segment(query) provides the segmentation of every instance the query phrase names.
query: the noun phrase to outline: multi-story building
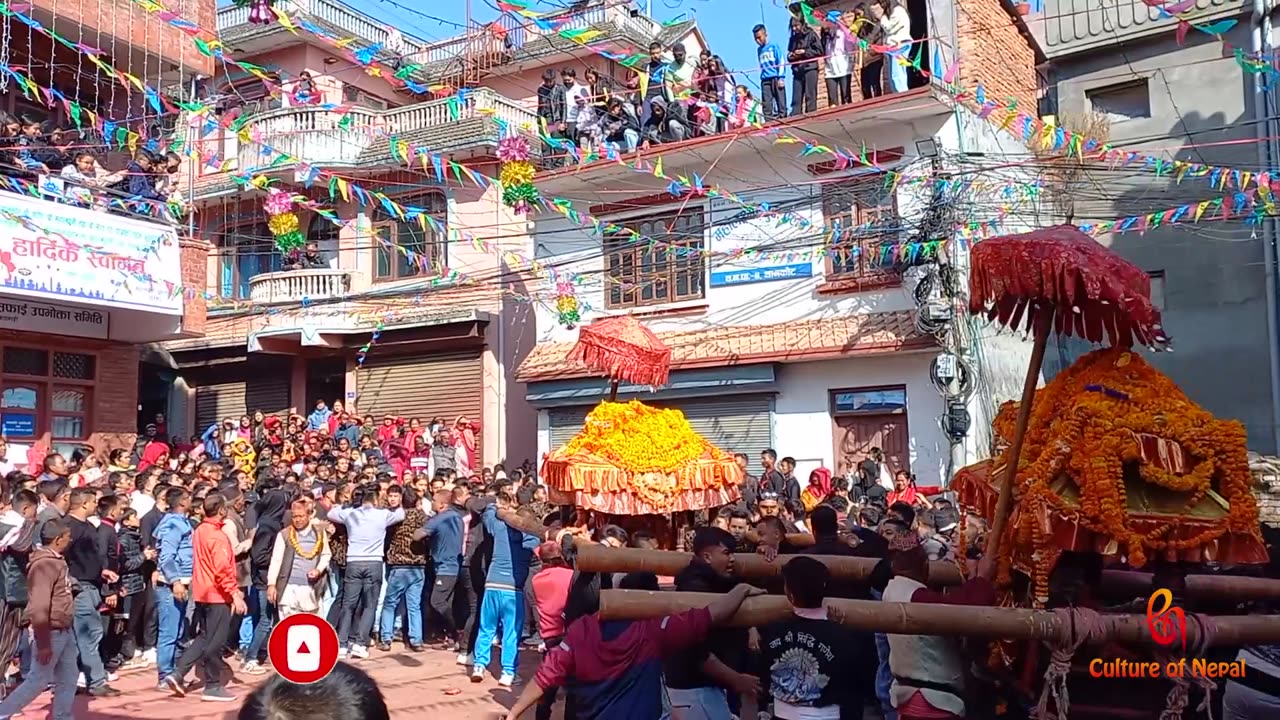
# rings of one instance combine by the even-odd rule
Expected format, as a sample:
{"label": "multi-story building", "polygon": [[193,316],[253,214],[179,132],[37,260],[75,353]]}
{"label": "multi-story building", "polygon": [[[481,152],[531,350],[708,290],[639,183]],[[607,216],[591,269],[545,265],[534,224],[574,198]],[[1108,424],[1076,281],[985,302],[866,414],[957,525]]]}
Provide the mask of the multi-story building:
{"label": "multi-story building", "polygon": [[[967,109],[980,82],[986,94],[1036,108],[1038,57],[1019,15],[999,0],[909,1],[914,57],[926,58],[905,92],[863,98],[856,88],[851,104],[830,104],[823,89],[818,110],[752,129],[704,136],[642,150],[638,158],[608,159],[540,174],[537,185],[544,195],[573,198],[580,216],[538,215],[531,248],[574,287],[583,322],[626,313],[640,319],[672,349],[671,383],[657,390],[622,386],[620,395],[683,410],[695,428],[721,448],[757,459],[766,447],[796,458],[800,478],[819,465],[846,474],[875,446],[883,449],[893,469],[912,469],[923,485],[946,481],[949,467],[986,453],[979,428],[990,423],[994,395],[1007,397],[1025,368],[1025,353],[971,331],[954,306],[936,297],[942,282],[963,288],[965,279],[918,259],[933,240],[944,240],[951,267],[962,269],[966,252],[952,232],[965,221],[990,222],[1001,200],[1017,196],[1025,180],[1015,174],[952,192],[957,180],[971,176],[975,159],[997,164],[1028,149],[999,127],[1003,115],[982,119]],[[515,372],[537,412],[539,452],[557,447],[580,430],[585,413],[608,392],[608,382],[567,359],[578,330],[560,323],[554,309],[537,308],[537,345]],[[939,337],[949,325],[986,349],[959,348],[970,373],[954,395],[968,400],[948,404]],[[814,3],[815,16],[854,10],[855,2]],[[973,427],[967,440],[953,443],[944,426],[963,436],[964,408]],[[770,38],[786,47],[786,27],[769,27]],[[1004,217],[1003,231],[1019,232],[1017,213]],[[984,388],[973,391],[979,369]]]}
{"label": "multi-story building", "polygon": [[[1128,0],[1103,6],[1072,0],[1048,0],[1042,17],[1027,18],[1048,55],[1053,91],[1050,104],[1064,126],[1093,125],[1104,140],[1125,151],[1205,166],[1204,170],[1162,172],[1149,161],[1092,163],[1073,171],[1063,197],[1047,208],[1081,223],[1149,215],[1190,203],[1226,198],[1231,206],[1241,190],[1239,171],[1253,177],[1280,167],[1275,151],[1273,4],[1202,0],[1173,18],[1162,8]],[[1248,428],[1250,449],[1273,454],[1280,431],[1280,355],[1277,351],[1275,220],[1252,221],[1242,210],[1226,221],[1216,212],[1196,223],[1161,223],[1099,238],[1152,275],[1153,289],[1175,352],[1155,354],[1151,361],[1180,385],[1192,399],[1218,415],[1240,419]],[[1087,347],[1064,341],[1055,360],[1059,368]],[[1200,30],[1234,19],[1235,26],[1215,37]],[[1262,72],[1254,72],[1249,58],[1263,57]]]}
{"label": "multi-story building", "polygon": [[[187,405],[179,416],[190,433],[217,420],[259,410],[272,413],[341,399],[362,415],[453,419],[464,415],[482,425],[481,451],[486,464],[534,460],[534,418],[521,390],[511,378],[516,364],[532,348],[532,305],[544,292],[541,281],[529,273],[527,222],[502,205],[500,188],[432,171],[430,156],[491,178],[499,174],[495,154],[504,128],[532,132],[536,127],[536,89],[545,68],[584,62],[578,45],[555,34],[576,27],[599,30],[604,38],[640,45],[697,36],[691,22],[665,27],[617,1],[567,11],[555,19],[555,32],[513,16],[442,42],[422,43],[332,0],[278,1],[298,29],[249,24],[247,8],[219,9],[217,24],[227,55],[263,68],[285,87],[283,95],[255,76],[219,70],[207,89],[219,102],[220,117],[196,130],[201,161],[192,176],[200,235],[212,245],[207,267],[209,289],[220,301],[211,309],[206,337],[167,344],[180,370],[173,394]],[[236,179],[247,175],[272,178],[273,186],[310,197],[332,217],[304,208],[299,212],[306,237],[317,242],[328,268],[288,271],[266,227],[262,190]],[[287,96],[303,73],[309,73],[322,97],[319,104],[296,104]],[[414,222],[361,189],[430,215],[432,223]],[[385,71],[380,76],[352,61],[346,53],[367,51]],[[410,148],[410,163],[392,149],[392,138]],[[411,87],[389,80],[400,71]],[[241,117],[233,130],[228,111]]]}
{"label": "multi-story building", "polygon": [[[41,447],[63,452],[90,446],[100,451],[131,445],[142,421],[168,409],[148,391],[169,368],[149,343],[201,335],[205,321],[203,243],[190,237],[185,225],[159,209],[110,194],[95,195],[91,201],[68,190],[55,175],[22,171],[11,154],[5,153],[0,201],[4,238],[0,250],[0,425],[11,447]],[[210,72],[213,64],[179,30],[161,26],[138,5],[82,0],[69,3],[37,0],[33,6],[11,7],[0,27],[0,62],[7,70],[0,87],[0,108],[14,115],[82,130],[70,141],[73,148],[111,147],[99,160],[111,170],[124,170],[129,144],[163,136],[169,118],[147,109],[147,99],[124,79],[97,73],[84,57],[52,39],[69,37],[101,50],[100,63],[142,80],[152,89]],[[191,17],[213,18],[213,1],[190,4]],[[105,122],[119,128],[126,143],[104,135]],[[21,87],[10,67],[25,79]]]}

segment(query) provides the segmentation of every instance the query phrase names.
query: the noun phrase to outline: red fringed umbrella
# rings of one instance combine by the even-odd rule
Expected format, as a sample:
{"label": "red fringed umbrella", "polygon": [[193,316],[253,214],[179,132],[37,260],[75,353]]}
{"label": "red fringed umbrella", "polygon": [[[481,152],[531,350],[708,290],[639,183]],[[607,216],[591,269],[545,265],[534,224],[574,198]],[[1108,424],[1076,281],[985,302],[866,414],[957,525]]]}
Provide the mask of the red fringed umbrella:
{"label": "red fringed umbrella", "polygon": [[613,382],[611,400],[615,399],[619,381],[654,387],[665,385],[668,381],[672,352],[655,334],[630,315],[600,319],[580,328],[578,341],[567,356],[569,360],[579,362],[594,370],[606,374]]}
{"label": "red fringed umbrella", "polygon": [[1160,314],[1150,301],[1150,276],[1072,225],[1062,225],[1021,234],[988,239],[974,244],[970,257],[970,313],[984,313],[1004,326],[1015,329],[1021,324],[1033,332],[1034,343],[1010,449],[1010,460],[1000,490],[986,552],[995,557],[1009,513],[1014,482],[1048,338],[1052,331],[1065,335],[1074,335],[1099,343],[1108,338],[1113,345],[1127,347],[1136,341],[1149,346],[1166,346],[1169,341],[1162,328]]}

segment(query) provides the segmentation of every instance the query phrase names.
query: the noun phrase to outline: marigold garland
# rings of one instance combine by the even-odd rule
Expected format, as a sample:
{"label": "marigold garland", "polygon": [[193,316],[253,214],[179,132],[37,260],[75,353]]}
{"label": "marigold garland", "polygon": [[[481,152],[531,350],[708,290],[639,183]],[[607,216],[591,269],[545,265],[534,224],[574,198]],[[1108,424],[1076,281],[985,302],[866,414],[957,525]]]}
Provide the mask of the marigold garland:
{"label": "marigold garland", "polygon": [[276,247],[283,253],[287,253],[302,247],[305,243],[305,237],[301,230],[301,225],[298,217],[293,208],[294,204],[291,196],[287,192],[271,189],[264,203],[264,210],[268,216],[268,228],[275,238]]}
{"label": "marigold garland", "polygon": [[503,188],[503,203],[519,213],[528,212],[539,197],[538,190],[532,185],[537,170],[529,160],[530,151],[527,139],[519,135],[511,135],[500,140],[497,157],[504,162],[499,173],[499,181]]}
{"label": "marigold garland", "polygon": [[556,301],[555,305],[559,323],[567,329],[573,330],[581,319],[579,303],[576,296],[576,291],[572,282],[567,280],[559,280],[556,284]]}
{"label": "marigold garland", "polygon": [[323,551],[325,540],[324,531],[316,527],[315,531],[317,536],[315,545],[310,555],[302,550],[298,541],[297,531],[295,527],[289,526],[287,538],[296,556],[308,561],[316,558]]}
{"label": "marigold garland", "polygon": [[[1144,566],[1151,551],[1179,551],[1203,546],[1229,533],[1255,533],[1258,525],[1256,500],[1251,491],[1245,429],[1239,422],[1217,419],[1185,397],[1175,384],[1131,351],[1113,348],[1088,353],[1036,393],[1016,483],[1019,512],[1009,530],[1012,541],[1002,543],[998,565],[1000,582],[1007,583],[1015,546],[1030,549],[1033,560],[1032,578],[1035,598],[1042,603],[1048,596],[1048,576],[1061,551],[1053,546],[1048,524],[1050,513],[1063,513],[1076,519],[1082,526],[1112,539],[1134,568]],[[1127,506],[1124,466],[1142,459],[1138,436],[1144,434],[1179,443],[1187,460],[1188,471],[1177,475],[1148,463],[1138,463],[1139,473],[1145,481],[1188,496],[1182,515],[1197,506],[1212,489],[1228,502],[1228,514],[1197,535],[1176,540],[1166,539],[1177,521],[1171,520],[1143,533],[1133,528]],[[1017,404],[1007,402],[992,423],[998,438],[1006,440],[1012,436]],[[1063,472],[1074,480],[1080,491],[1079,505],[1065,501],[1050,485]],[[1007,448],[997,464],[1007,465]]]}
{"label": "marigold garland", "polygon": [[677,474],[696,462],[708,449],[709,443],[696,433],[679,410],[653,408],[637,401],[624,403],[603,402],[587,416],[583,430],[565,446],[565,452],[586,452],[601,458],[626,471],[637,474],[654,473]]}

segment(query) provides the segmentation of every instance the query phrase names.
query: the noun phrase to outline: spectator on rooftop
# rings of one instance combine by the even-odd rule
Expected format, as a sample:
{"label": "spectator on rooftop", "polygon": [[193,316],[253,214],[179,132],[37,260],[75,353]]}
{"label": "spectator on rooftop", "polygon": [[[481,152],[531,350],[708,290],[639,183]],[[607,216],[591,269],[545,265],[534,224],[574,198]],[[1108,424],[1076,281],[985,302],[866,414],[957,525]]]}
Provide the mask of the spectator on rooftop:
{"label": "spectator on rooftop", "polygon": [[761,23],[753,28],[754,37],[758,47],[757,53],[760,70],[762,96],[761,101],[765,118],[770,120],[787,116],[786,92],[782,52],[776,44],[769,42],[767,28]]}
{"label": "spectator on rooftop", "polygon": [[792,94],[791,115],[814,112],[817,108],[817,95],[818,61],[824,54],[819,38],[800,16],[792,16],[790,23],[791,32],[788,45],[788,59],[791,65],[792,75]]}
{"label": "spectator on rooftop", "polygon": [[848,29],[842,22],[837,22],[834,27],[822,26],[821,39],[825,55],[824,67],[829,107],[851,103],[851,52],[856,48],[856,43]]}
{"label": "spectator on rooftop", "polygon": [[564,86],[556,82],[556,72],[549,68],[544,71],[541,84],[537,90],[537,112],[539,121],[548,137],[560,139],[564,137],[563,130],[566,111]]}
{"label": "spectator on rooftop", "polygon": [[641,124],[648,123],[653,100],[660,98],[668,103],[673,99],[672,86],[674,75],[672,66],[664,58],[661,44],[655,41],[650,43],[649,48],[650,59],[640,83],[640,94],[642,102],[642,110],[640,116]]}
{"label": "spectator on rooftop", "polygon": [[688,130],[684,120],[680,113],[678,104],[669,105],[663,98],[659,97],[650,101],[650,115],[643,125],[641,133],[642,141],[641,147],[647,149],[654,144],[663,144],[683,141],[688,136]]}
{"label": "spectator on rooftop", "polygon": [[694,59],[689,57],[683,43],[677,42],[672,47],[672,53],[673,61],[671,65],[672,82],[674,83],[675,94],[677,98],[694,88],[694,77],[698,64]]}
{"label": "spectator on rooftop", "polygon": [[626,152],[631,152],[637,149],[640,139],[640,127],[632,106],[619,97],[614,97],[609,100],[606,114],[601,123],[604,142],[625,147]]}
{"label": "spectator on rooftop", "polygon": [[898,0],[874,0],[869,7],[870,14],[877,22],[882,34],[882,44],[895,49],[888,51],[892,59],[889,64],[889,90],[893,93],[905,92],[908,88],[907,66],[904,62],[912,49],[913,39],[910,32],[910,18],[907,8]]}

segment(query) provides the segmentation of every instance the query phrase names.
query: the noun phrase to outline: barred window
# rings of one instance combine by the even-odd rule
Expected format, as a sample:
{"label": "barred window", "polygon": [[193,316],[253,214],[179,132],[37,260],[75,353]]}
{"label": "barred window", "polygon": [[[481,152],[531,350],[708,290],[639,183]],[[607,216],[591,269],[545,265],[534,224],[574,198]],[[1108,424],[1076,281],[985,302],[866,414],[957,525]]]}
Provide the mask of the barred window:
{"label": "barred window", "polygon": [[639,240],[630,232],[619,232],[605,239],[607,278],[606,306],[611,309],[643,307],[704,298],[706,291],[705,237],[705,217],[702,208],[688,208],[676,215],[657,215],[625,221],[616,224],[640,234]]}
{"label": "barred window", "polygon": [[892,253],[885,253],[884,248],[897,242],[901,234],[895,197],[886,181],[886,176],[876,175],[851,178],[823,188],[823,207],[825,223],[830,234],[827,274],[830,279],[887,280],[893,277]]}

